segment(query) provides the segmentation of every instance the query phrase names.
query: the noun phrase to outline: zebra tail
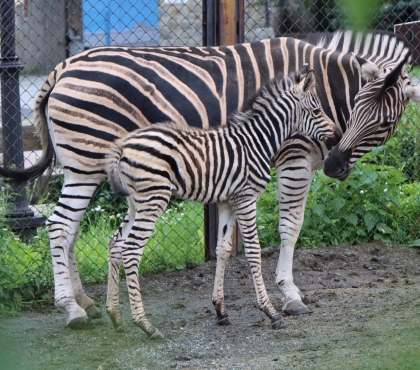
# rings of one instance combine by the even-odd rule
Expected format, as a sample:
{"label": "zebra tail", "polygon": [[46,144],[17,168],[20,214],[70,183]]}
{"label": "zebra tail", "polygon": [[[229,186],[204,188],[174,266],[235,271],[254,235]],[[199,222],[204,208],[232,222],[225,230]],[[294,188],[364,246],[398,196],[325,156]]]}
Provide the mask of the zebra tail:
{"label": "zebra tail", "polygon": [[6,167],[0,167],[0,176],[9,179],[14,184],[18,185],[24,182],[33,180],[43,174],[49,168],[47,177],[51,176],[54,164],[53,159],[55,154],[51,138],[49,132],[45,108],[52,90],[55,84],[55,71],[52,71],[44,84],[35,102],[34,111],[34,120],[36,124],[38,132],[40,136],[43,150],[41,158],[30,168],[19,168],[13,169]]}
{"label": "zebra tail", "polygon": [[112,190],[118,195],[124,196],[128,196],[129,192],[126,185],[121,176],[119,166],[121,157],[123,153],[122,149],[119,144],[118,146],[119,140],[115,141],[110,147],[109,153],[107,155],[106,171],[108,175],[108,177]]}

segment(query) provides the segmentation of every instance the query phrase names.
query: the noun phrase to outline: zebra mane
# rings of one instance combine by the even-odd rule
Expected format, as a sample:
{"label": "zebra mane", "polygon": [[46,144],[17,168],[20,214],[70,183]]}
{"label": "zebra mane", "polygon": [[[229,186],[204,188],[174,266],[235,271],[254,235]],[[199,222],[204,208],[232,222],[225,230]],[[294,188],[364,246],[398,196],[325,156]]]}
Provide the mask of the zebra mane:
{"label": "zebra mane", "polygon": [[395,66],[405,59],[407,53],[411,53],[413,48],[406,38],[390,32],[385,31],[363,32],[355,32],[351,30],[338,31],[329,37],[325,35],[321,36],[316,45],[329,50],[345,52],[346,53],[351,52],[358,56],[368,60],[376,64],[386,68]]}
{"label": "zebra mane", "polygon": [[267,96],[272,96],[281,95],[287,92],[297,84],[301,82],[304,76],[300,73],[296,72],[291,72],[288,76],[284,76],[283,73],[279,73],[268,83],[263,85],[257,93],[246,102],[243,106],[241,110],[231,115],[228,120],[228,125],[237,124],[246,119],[250,117],[254,114],[254,110],[260,102],[265,101]]}

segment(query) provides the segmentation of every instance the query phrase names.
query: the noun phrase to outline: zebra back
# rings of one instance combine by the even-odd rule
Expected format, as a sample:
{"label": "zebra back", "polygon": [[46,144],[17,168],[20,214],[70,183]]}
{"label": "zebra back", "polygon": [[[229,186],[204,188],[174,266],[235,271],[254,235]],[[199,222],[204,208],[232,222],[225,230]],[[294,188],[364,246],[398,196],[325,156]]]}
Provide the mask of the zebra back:
{"label": "zebra back", "polygon": [[262,88],[248,111],[236,114],[231,120],[228,125],[205,129],[187,127],[174,123],[158,124],[132,132],[115,142],[107,156],[107,173],[114,191],[122,195],[128,195],[132,193],[147,193],[151,188],[154,193],[159,186],[163,192],[171,191],[176,197],[207,203],[225,201],[238,194],[254,198],[263,191],[270,178],[270,160],[291,133],[300,131],[319,140],[334,137],[335,124],[327,118],[314,94],[310,91],[316,81],[312,70],[302,79],[294,75],[287,77],[279,76]]}

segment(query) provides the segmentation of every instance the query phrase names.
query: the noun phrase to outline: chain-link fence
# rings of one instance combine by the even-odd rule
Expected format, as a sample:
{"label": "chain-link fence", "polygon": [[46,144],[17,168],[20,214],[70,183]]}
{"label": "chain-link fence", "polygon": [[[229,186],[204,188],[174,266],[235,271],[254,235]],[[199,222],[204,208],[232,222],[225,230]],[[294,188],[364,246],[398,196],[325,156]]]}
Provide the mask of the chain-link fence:
{"label": "chain-link fence", "polygon": [[[3,89],[6,82],[2,79],[3,163],[8,163],[8,150],[10,146],[24,154],[18,161],[23,161],[25,166],[30,166],[40,157],[41,149],[33,122],[33,103],[50,70],[68,57],[93,47],[108,45],[131,46],[200,46],[203,42],[203,2],[196,0],[150,0],[146,1],[122,0],[20,0],[12,3],[15,21],[16,51],[19,60],[11,67],[4,64],[2,70],[18,85],[19,93]],[[409,244],[420,238],[416,226],[420,217],[420,184],[416,146],[418,134],[418,109],[410,104],[394,137],[386,146],[377,149],[360,161],[346,182],[340,183],[326,178],[321,171],[317,174],[308,200],[304,226],[298,244],[306,246],[331,245],[340,243],[354,244],[376,240]],[[24,299],[32,298],[35,291],[49,285],[52,277],[48,237],[43,227],[34,228],[35,236],[21,240],[9,231],[10,225],[15,229],[19,228],[9,220],[11,214],[15,218],[37,218],[40,224],[50,215],[57,200],[63,181],[61,168],[58,163],[48,185],[40,178],[23,189],[9,188],[2,192],[1,213],[9,218],[0,232],[0,297],[6,291],[20,290]],[[330,32],[358,24],[345,6],[352,2],[337,0],[246,0],[244,4],[244,42],[280,36],[304,38],[315,32]],[[203,206],[174,200],[159,223],[147,248],[142,265],[142,272],[154,272],[183,268],[189,263],[201,263],[204,258],[204,225]],[[107,278],[107,242],[126,214],[126,201],[114,196],[107,183],[103,183],[96,193],[82,221],[76,248],[79,271],[84,281],[101,281]],[[368,18],[369,29],[394,30],[395,24],[420,20],[420,1],[373,1]],[[263,247],[279,243],[277,191],[273,180],[259,209],[259,231]],[[21,121],[23,128],[23,148],[15,148],[15,138],[20,133],[13,128],[11,133],[4,128],[14,119]],[[2,35],[13,18],[2,17]],[[410,72],[415,83],[420,73],[416,64]],[[3,35],[1,57],[5,57],[5,39]],[[411,41],[416,45],[417,39],[415,34]],[[2,0],[2,7],[11,1]]]}

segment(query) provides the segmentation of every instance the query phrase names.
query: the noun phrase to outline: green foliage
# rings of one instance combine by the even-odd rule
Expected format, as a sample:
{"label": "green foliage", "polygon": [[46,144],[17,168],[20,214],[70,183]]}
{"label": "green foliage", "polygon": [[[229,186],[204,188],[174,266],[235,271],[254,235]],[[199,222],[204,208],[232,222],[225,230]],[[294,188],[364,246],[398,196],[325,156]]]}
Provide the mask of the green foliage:
{"label": "green foliage", "polygon": [[406,176],[408,182],[420,182],[420,168],[419,153],[420,133],[418,117],[420,116],[420,106],[413,104],[409,104],[393,137],[386,145],[373,150],[370,159],[371,163],[387,165],[400,169]]}
{"label": "green foliage", "polygon": [[[52,302],[52,291],[53,277],[48,236],[45,228],[39,228],[35,237],[25,243],[13,233],[5,222],[5,216],[9,203],[5,192],[0,190],[0,251],[0,311],[16,311],[29,304],[40,302]],[[155,273],[185,268],[187,262],[200,263],[204,260],[204,233],[203,208],[201,204],[174,200],[157,224],[150,241],[146,247],[139,273]],[[108,277],[108,241],[123,220],[127,211],[127,203],[124,197],[116,197],[111,190],[108,183],[104,182],[97,190],[82,221],[78,239],[75,249],[79,273],[83,282],[91,282],[106,281]],[[48,199],[56,201],[58,194],[49,194]],[[59,176],[52,181],[63,181]],[[53,188],[62,188],[59,185]]]}
{"label": "green foliage", "polygon": [[0,312],[18,310],[24,305],[37,300],[51,302],[51,293],[50,289],[52,282],[51,266],[49,248],[45,248],[48,243],[48,239],[44,229],[39,229],[37,235],[32,238],[30,242],[26,243],[11,231],[5,216],[10,206],[10,195],[3,187],[0,191],[0,250]]}
{"label": "green foliage", "polygon": [[[128,205],[125,197],[117,196],[112,190],[108,181],[103,181],[95,192],[83,218],[81,224],[81,232],[87,232],[93,228],[98,224],[102,224],[103,218],[107,218],[111,228],[115,231],[124,219],[128,209]],[[114,233],[112,231],[109,237]]]}
{"label": "green foliage", "polygon": [[342,0],[338,2],[345,11],[347,22],[347,26],[357,30],[362,30],[366,29],[371,28],[370,22],[374,17],[376,13],[378,6],[385,1],[379,0]]}
{"label": "green foliage", "polygon": [[257,228],[261,247],[267,247],[280,244],[280,238],[278,230],[279,222],[279,214],[278,193],[277,178],[275,170],[271,168],[271,180],[265,191],[261,196],[257,203]]}
{"label": "green foliage", "polygon": [[[158,221],[145,250],[141,264],[140,273],[159,273],[184,268],[189,261],[199,264],[204,260],[204,235],[203,206],[197,203],[178,201],[166,210],[164,214]],[[80,234],[75,247],[79,272],[84,282],[106,281],[108,272],[108,241],[119,225],[125,213],[117,214],[106,212],[98,206],[90,211],[99,213],[85,223],[85,227]]]}
{"label": "green foliage", "polygon": [[383,165],[375,165],[363,160],[353,170],[348,180],[340,183],[327,177],[321,173],[318,173],[311,188],[303,229],[298,245],[336,245],[341,243],[356,244],[377,240],[388,242],[404,242],[404,235],[401,231],[397,212],[400,206],[399,189],[406,179],[403,173],[395,168]]}

